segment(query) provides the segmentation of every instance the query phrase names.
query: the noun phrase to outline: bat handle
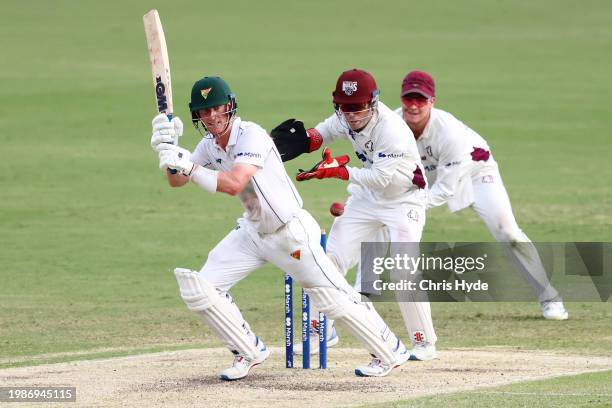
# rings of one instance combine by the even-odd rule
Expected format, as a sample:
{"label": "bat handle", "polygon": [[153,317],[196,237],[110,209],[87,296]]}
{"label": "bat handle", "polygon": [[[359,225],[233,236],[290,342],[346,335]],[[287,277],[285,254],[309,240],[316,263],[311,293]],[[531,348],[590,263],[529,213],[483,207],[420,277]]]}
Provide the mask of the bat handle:
{"label": "bat handle", "polygon": [[[177,172],[177,170],[176,169],[172,169],[168,168],[167,171],[172,174],[176,174]],[[173,114],[171,113],[167,113],[168,120],[171,121],[173,118]]]}

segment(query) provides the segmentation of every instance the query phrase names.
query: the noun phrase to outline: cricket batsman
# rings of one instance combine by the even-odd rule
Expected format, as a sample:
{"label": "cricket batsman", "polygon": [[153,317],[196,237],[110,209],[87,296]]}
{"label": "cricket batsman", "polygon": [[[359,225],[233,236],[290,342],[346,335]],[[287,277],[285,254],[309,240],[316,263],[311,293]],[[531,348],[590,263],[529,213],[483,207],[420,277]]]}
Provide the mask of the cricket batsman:
{"label": "cricket batsman", "polygon": [[[338,78],[332,96],[335,113],[314,127],[306,130],[302,122],[290,119],[277,126],[271,133],[278,150],[286,161],[341,139],[350,140],[356,155],[363,167],[348,166],[348,156],[331,157],[328,149],[324,149],[324,160],[312,169],[297,175],[297,181],[316,179],[335,178],[348,182],[349,197],[342,216],[335,219],[330,232],[327,247],[327,254],[343,275],[360,261],[361,243],[375,240],[384,227],[389,231],[389,241],[400,243],[420,243],[425,217],[427,197],[425,179],[419,153],[415,142],[405,135],[411,133],[409,127],[390,109],[379,100],[379,91],[374,78],[370,73],[360,69],[352,69],[342,73]],[[436,357],[435,344],[437,339],[432,322],[429,302],[410,302],[399,302],[400,310],[413,343],[411,359],[428,360]],[[328,348],[338,342],[333,326],[329,323],[331,329],[327,336]],[[318,342],[315,335],[310,352],[317,352]]]}
{"label": "cricket batsman", "polygon": [[232,286],[269,261],[286,272],[305,289],[313,305],[345,326],[363,345],[374,358],[369,364],[354,369],[357,376],[384,376],[407,360],[409,355],[403,343],[399,340],[369,303],[362,302],[360,296],[337,270],[319,244],[320,228],[311,215],[302,208],[302,199],[285,170],[279,152],[265,130],[255,123],[242,120],[237,114],[236,99],[228,84],[220,77],[209,76],[196,81],[192,89],[189,107],[194,125],[204,136],[193,152],[178,146],[178,139],[182,133],[182,122],[176,117],[170,120],[162,113],[153,119],[152,147],[159,156],[159,166],[166,175],[170,186],[179,187],[192,184],[211,194],[219,192],[238,197],[244,209],[244,213],[237,226],[210,251],[203,267],[198,271],[178,267],[174,270],[182,298],[190,311],[196,312],[235,356],[232,365],[220,373],[223,380],[236,380],[246,377],[252,367],[264,362],[271,353],[245,320],[229,292]]}
{"label": "cricket batsman", "polygon": [[434,107],[436,101],[434,80],[428,73],[421,71],[412,71],[404,77],[401,88],[401,107],[396,110],[412,131],[407,137],[414,135],[430,186],[427,202],[427,209],[446,204],[451,212],[456,212],[469,207],[480,217],[497,241],[508,244],[504,248],[512,262],[536,292],[545,319],[566,320],[568,315],[559,294],[550,283],[536,249],[524,232],[520,229],[514,217],[509,198],[501,178],[497,164],[486,141],[477,133],[449,113]]}

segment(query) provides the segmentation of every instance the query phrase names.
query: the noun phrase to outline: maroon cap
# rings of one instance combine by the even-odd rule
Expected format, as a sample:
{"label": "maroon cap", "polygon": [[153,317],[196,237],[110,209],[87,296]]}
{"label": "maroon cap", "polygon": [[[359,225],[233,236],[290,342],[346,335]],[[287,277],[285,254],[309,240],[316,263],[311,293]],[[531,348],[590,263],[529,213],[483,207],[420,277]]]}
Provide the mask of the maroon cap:
{"label": "maroon cap", "polygon": [[411,93],[418,93],[428,98],[435,97],[435,83],[432,77],[427,73],[423,71],[416,70],[407,74],[404,79],[402,83],[401,96]]}
{"label": "maroon cap", "polygon": [[334,104],[353,104],[370,102],[379,92],[375,80],[371,74],[363,70],[357,69],[352,69],[341,74],[337,80],[336,87],[332,94]]}

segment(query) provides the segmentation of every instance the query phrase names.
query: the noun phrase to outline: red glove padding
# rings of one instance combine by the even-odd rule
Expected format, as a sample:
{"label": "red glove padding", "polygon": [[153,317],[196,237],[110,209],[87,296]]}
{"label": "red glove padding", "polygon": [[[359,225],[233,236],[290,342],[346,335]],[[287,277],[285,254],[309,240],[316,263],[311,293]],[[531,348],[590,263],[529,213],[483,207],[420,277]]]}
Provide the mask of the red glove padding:
{"label": "red glove padding", "polygon": [[313,168],[307,171],[300,169],[296,177],[297,181],[309,180],[313,178],[321,179],[326,178],[337,178],[345,180],[349,180],[349,173],[345,166],[350,160],[348,155],[344,155],[335,157],[332,157],[329,148],[325,148],[322,155],[324,159],[314,165]]}

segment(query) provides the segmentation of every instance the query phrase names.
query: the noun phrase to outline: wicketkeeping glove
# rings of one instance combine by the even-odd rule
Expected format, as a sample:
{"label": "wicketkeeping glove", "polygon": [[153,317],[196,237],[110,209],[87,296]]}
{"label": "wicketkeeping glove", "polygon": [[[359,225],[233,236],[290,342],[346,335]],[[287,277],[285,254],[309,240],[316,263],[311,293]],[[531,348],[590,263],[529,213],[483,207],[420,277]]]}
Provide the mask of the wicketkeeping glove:
{"label": "wicketkeeping glove", "polygon": [[305,129],[303,122],[292,118],[283,122],[273,129],[270,134],[281,156],[283,162],[291,160],[304,153],[315,151],[321,147],[323,140],[321,134],[314,129]]}
{"label": "wicketkeeping glove", "polygon": [[168,169],[177,171],[189,177],[195,165],[190,159],[191,153],[186,149],[172,145],[167,145],[167,147],[159,150],[159,158],[160,162],[159,166],[161,170],[166,171]]}
{"label": "wicketkeeping glove", "polygon": [[170,121],[166,114],[159,114],[153,118],[152,125],[152,129],[151,146],[155,152],[159,151],[158,146],[162,143],[177,145],[179,137],[183,135],[183,123],[179,117],[175,117]]}
{"label": "wicketkeeping glove", "polygon": [[302,181],[314,178],[320,179],[327,178],[339,178],[345,180],[349,180],[349,173],[345,166],[350,160],[348,155],[338,156],[334,158],[331,154],[330,149],[326,147],[323,151],[323,160],[322,160],[316,164],[308,171],[300,169],[296,177],[296,181]]}

